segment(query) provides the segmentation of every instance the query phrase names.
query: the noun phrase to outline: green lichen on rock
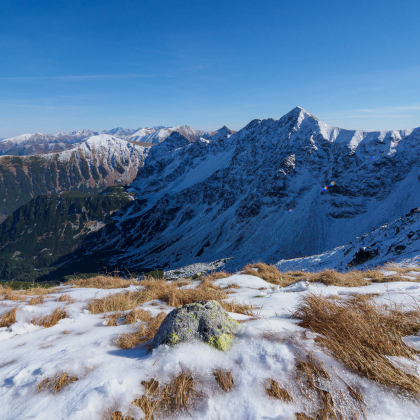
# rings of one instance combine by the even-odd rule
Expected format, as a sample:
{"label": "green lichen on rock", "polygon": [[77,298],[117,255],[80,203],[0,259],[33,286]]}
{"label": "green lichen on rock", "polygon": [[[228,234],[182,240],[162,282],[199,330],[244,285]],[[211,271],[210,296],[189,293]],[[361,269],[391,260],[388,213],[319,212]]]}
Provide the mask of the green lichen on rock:
{"label": "green lichen on rock", "polygon": [[233,336],[228,334],[222,334],[220,335],[215,337],[211,337],[208,342],[209,345],[219,350],[226,351],[230,346]]}
{"label": "green lichen on rock", "polygon": [[236,332],[241,328],[240,324],[231,318],[218,302],[214,301],[203,301],[186,305],[176,308],[166,317],[152,341],[152,347],[156,347],[162,344],[171,345],[186,341],[202,341],[219,350],[224,351],[228,349]]}

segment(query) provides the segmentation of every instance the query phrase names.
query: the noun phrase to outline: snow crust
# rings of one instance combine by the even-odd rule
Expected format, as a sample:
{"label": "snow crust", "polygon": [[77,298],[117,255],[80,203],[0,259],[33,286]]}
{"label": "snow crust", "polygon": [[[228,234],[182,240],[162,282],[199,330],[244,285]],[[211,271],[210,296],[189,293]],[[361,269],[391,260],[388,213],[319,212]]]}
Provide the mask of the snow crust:
{"label": "snow crust", "polygon": [[[308,293],[345,296],[354,293],[380,293],[374,300],[409,304],[420,297],[419,284],[410,282],[387,283],[355,288],[345,288],[300,282],[285,288],[278,288],[257,277],[239,273],[215,282],[219,287],[235,283],[239,286],[228,299],[252,304],[255,308],[256,318],[245,323],[228,352],[220,352],[202,343],[186,343],[173,347],[161,346],[149,353],[142,347],[123,351],[115,346],[114,340],[120,333],[133,331],[134,325],[105,326],[101,315],[90,314],[85,307],[89,299],[115,293],[122,290],[78,289],[62,286],[46,299],[42,306],[30,306],[21,302],[3,301],[0,307],[0,315],[18,305],[18,322],[8,329],[0,328],[0,400],[2,418],[10,420],[30,419],[101,419],[106,407],[128,413],[137,419],[143,418],[142,411],[131,404],[132,400],[141,396],[144,391],[139,382],[153,378],[165,382],[173,374],[185,369],[191,370],[205,396],[191,416],[185,414],[176,418],[225,419],[292,419],[301,408],[298,403],[287,404],[267,397],[261,382],[271,376],[293,387],[288,378],[294,368],[294,352],[296,341],[319,357],[329,370],[333,369],[348,383],[361,389],[366,403],[366,415],[368,420],[418,419],[419,405],[348,371],[319,348],[314,342],[315,334],[302,334],[302,330],[290,316],[302,296]],[[66,306],[68,317],[49,329],[28,325],[30,317],[44,315],[66,304],[55,301],[64,292],[77,301]],[[43,378],[64,371],[80,379],[55,394],[45,391],[37,392],[37,386]],[[215,384],[211,369],[222,367],[232,371],[236,387],[228,394],[220,393]],[[142,306],[154,315],[162,310],[168,312],[173,309],[158,301],[158,306],[152,306],[150,302]],[[409,344],[420,350],[420,336],[406,337]],[[263,333],[278,334],[284,340],[269,340],[261,338]],[[231,313],[237,319],[244,320],[250,317]]]}

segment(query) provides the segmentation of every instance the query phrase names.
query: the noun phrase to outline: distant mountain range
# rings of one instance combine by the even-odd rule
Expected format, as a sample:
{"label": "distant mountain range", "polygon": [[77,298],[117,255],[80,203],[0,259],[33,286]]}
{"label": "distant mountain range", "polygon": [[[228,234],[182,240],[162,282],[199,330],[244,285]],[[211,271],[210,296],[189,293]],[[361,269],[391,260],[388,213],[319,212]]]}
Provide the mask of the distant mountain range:
{"label": "distant mountain range", "polygon": [[[0,162],[8,173],[2,179],[13,180],[18,176],[32,180],[32,185],[17,185],[8,190],[29,191],[28,197],[59,191],[48,188],[44,193],[39,185],[59,185],[61,190],[90,188],[92,193],[115,183],[126,184],[126,190],[135,197],[117,211],[98,229],[84,236],[67,254],[48,260],[48,275],[41,275],[43,267],[41,258],[33,275],[43,279],[49,279],[76,271],[119,268],[134,271],[155,268],[176,268],[198,262],[207,262],[230,257],[226,269],[236,269],[251,261],[279,262],[280,267],[330,266],[342,269],[404,258],[405,253],[411,258],[416,255],[420,235],[415,208],[420,207],[420,129],[373,132],[342,129],[325,124],[298,106],[280,119],[254,120],[235,134],[225,127],[211,133],[178,126],[175,130],[160,127],[138,130],[113,129],[122,139],[106,134],[92,137],[83,143],[83,151],[69,150],[60,153],[26,157],[1,157]],[[11,255],[20,250],[9,242],[3,248],[4,255]],[[53,165],[36,163],[34,171],[25,159],[32,159],[36,162],[58,162]],[[5,223],[22,218],[20,209],[7,219]],[[9,213],[18,200],[6,198]],[[28,231],[21,231],[21,239],[35,228],[27,221]],[[89,168],[89,173],[80,180],[83,168]],[[66,162],[66,167],[60,171],[60,162]],[[55,174],[54,182],[49,181],[49,174]],[[101,176],[102,166],[108,173]]]}
{"label": "distant mountain range", "polygon": [[[40,154],[54,153],[75,148],[79,144],[93,136],[99,135],[99,133],[88,130],[83,131],[63,132],[52,134],[44,134],[40,133],[30,134],[29,133],[6,139],[0,139],[0,156],[5,155],[11,155],[24,156]],[[108,134],[115,137],[129,141],[156,144],[162,142],[173,132],[178,132],[182,134],[191,141],[195,141],[202,137],[208,139],[213,137],[217,138],[223,135],[228,136],[234,132],[225,127],[215,132],[199,130],[188,126],[164,127],[160,127],[133,129],[125,129],[121,127],[103,131],[102,134]]]}

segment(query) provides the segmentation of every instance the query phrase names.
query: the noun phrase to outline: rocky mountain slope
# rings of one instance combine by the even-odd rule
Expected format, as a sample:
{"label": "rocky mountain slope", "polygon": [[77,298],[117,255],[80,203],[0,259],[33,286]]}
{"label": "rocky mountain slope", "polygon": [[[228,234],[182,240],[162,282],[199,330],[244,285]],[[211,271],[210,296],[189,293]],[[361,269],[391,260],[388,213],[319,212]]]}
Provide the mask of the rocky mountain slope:
{"label": "rocky mountain slope", "polygon": [[42,195],[35,198],[18,209],[0,225],[0,280],[20,280],[31,281],[41,276],[45,276],[52,272],[65,261],[72,252],[77,249],[85,238],[102,228],[111,221],[111,216],[119,209],[133,200],[132,196],[124,191],[123,187],[110,187],[98,195],[90,195],[77,192],[66,192],[59,194]]}
{"label": "rocky mountain slope", "polygon": [[68,133],[63,132],[49,135],[46,135],[41,133],[29,134],[25,134],[11,138],[4,139],[0,141],[0,156],[5,155],[13,155],[24,156],[58,152],[74,148],[76,144],[80,143],[86,140],[90,137],[99,134],[88,130],[81,131],[76,131]]}
{"label": "rocky mountain slope", "polygon": [[99,250],[112,249],[117,253],[112,263],[133,266],[161,266],[174,268],[196,262],[232,257],[230,268],[239,267],[252,259],[270,262],[318,254],[344,244],[407,213],[412,208],[420,206],[420,129],[382,132],[369,132],[342,129],[325,124],[298,107],[280,119],[254,120],[241,130],[227,138],[210,141],[202,139],[192,143],[173,134],[168,138],[172,144],[164,142],[156,146],[131,186],[137,194],[137,198],[121,217],[112,233],[101,230],[102,239],[89,248],[93,258]]}
{"label": "rocky mountain slope", "polygon": [[143,163],[149,149],[109,135],[98,135],[90,138],[73,149],[57,153],[33,156],[6,156],[0,157],[0,214],[9,214],[38,195],[72,190],[87,193],[96,193],[111,185],[118,184],[123,185],[129,183],[136,177],[138,169]]}
{"label": "rocky mountain slope", "polygon": [[277,265],[281,271],[295,270],[319,271],[326,268],[330,268],[342,271],[348,269],[355,268],[360,269],[379,266],[389,263],[396,263],[408,266],[416,266],[420,265],[420,208],[415,208],[404,216],[388,224],[388,223],[362,236],[357,238],[347,245],[341,246],[321,254],[302,258],[278,261]]}

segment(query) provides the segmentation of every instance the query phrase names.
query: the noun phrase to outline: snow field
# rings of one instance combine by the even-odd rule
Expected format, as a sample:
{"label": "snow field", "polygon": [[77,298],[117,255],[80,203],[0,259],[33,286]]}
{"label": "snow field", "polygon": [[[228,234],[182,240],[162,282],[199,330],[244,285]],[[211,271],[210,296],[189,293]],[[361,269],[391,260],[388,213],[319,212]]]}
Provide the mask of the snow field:
{"label": "snow field", "polygon": [[[294,413],[313,409],[313,401],[299,399],[299,390],[295,378],[295,357],[310,351],[320,359],[332,376],[332,381],[318,384],[321,388],[345,392],[345,382],[361,390],[365,401],[364,409],[367,419],[420,419],[420,407],[418,403],[352,373],[324,352],[314,341],[315,336],[297,325],[298,321],[290,318],[301,297],[309,293],[344,296],[354,293],[380,293],[374,300],[387,302],[391,301],[410,305],[420,297],[420,285],[412,282],[379,283],[362,287],[348,288],[309,283],[301,281],[285,288],[276,287],[255,276],[235,274],[227,278],[216,280],[214,284],[224,287],[235,282],[239,287],[226,299],[254,305],[254,317],[231,313],[232,317],[245,323],[228,352],[221,352],[201,343],[183,343],[173,347],[161,346],[149,353],[142,347],[122,351],[113,343],[119,334],[133,331],[136,325],[107,326],[102,314],[93,315],[86,309],[89,299],[138,288],[134,286],[124,289],[94,289],[60,286],[50,295],[46,295],[44,305],[32,306],[19,302],[3,300],[0,304],[0,315],[18,305],[17,322],[9,328],[0,328],[0,402],[2,419],[102,419],[106,409],[119,410],[138,419],[143,418],[143,412],[130,403],[145,392],[140,382],[153,378],[163,383],[182,370],[190,370],[204,396],[194,411],[183,413],[176,418],[225,419],[294,419]],[[38,391],[37,386],[43,379],[62,372],[78,377],[78,381],[70,384],[59,392]],[[46,315],[58,307],[66,307],[67,317],[51,328],[43,328],[27,323],[33,316]],[[288,390],[295,402],[285,403],[267,396],[263,384],[269,378],[273,378]],[[219,367],[232,372],[235,386],[228,394],[218,388],[211,372]],[[162,311],[169,312],[172,308],[157,300],[139,306],[152,312],[153,317]],[[407,343],[420,350],[420,336],[405,338]],[[415,368],[420,377],[418,358],[414,361],[395,360]],[[69,294],[75,303],[55,302],[61,294]],[[357,409],[357,404],[348,400],[348,410]]]}

